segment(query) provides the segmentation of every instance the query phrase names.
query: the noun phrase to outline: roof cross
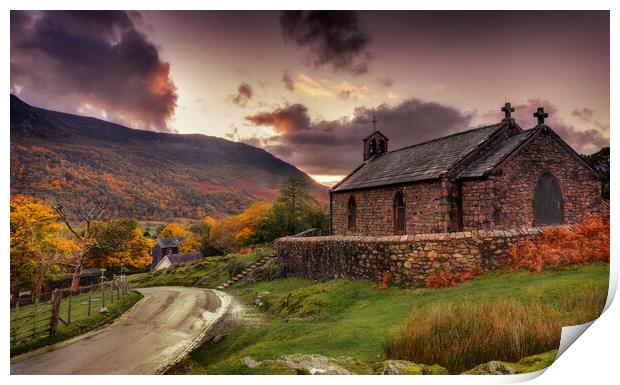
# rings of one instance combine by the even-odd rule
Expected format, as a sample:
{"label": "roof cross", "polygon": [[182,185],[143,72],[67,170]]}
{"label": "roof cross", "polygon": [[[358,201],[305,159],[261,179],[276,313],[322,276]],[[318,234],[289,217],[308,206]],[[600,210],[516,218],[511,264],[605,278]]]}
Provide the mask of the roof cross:
{"label": "roof cross", "polygon": [[544,123],[544,119],[548,117],[548,113],[544,112],[544,108],[542,107],[538,107],[537,111],[534,113],[533,114],[534,117],[537,117],[538,121],[538,125],[543,125]]}
{"label": "roof cross", "polygon": [[515,111],[515,107],[511,107],[511,103],[507,102],[506,102],[504,106],[504,107],[501,108],[501,111],[505,113],[505,119],[510,119],[511,117],[511,113]]}
{"label": "roof cross", "polygon": [[372,113],[372,118],[371,122],[373,125],[373,132],[376,132],[376,123],[378,122],[375,115],[374,110],[373,108]]}

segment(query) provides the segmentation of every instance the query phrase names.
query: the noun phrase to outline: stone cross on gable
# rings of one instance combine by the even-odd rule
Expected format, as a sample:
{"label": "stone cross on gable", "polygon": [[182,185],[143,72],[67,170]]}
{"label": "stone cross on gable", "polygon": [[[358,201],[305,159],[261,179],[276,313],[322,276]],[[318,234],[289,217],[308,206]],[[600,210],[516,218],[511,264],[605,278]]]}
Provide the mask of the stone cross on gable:
{"label": "stone cross on gable", "polygon": [[501,108],[501,111],[505,113],[505,120],[511,118],[511,113],[515,111],[515,108],[511,107],[511,103],[507,102],[508,103],[505,103],[504,107]]}
{"label": "stone cross on gable", "polygon": [[534,113],[533,114],[534,117],[537,117],[538,121],[538,125],[543,125],[544,123],[544,119],[548,117],[548,113],[544,112],[544,108],[542,107],[538,107],[537,111]]}

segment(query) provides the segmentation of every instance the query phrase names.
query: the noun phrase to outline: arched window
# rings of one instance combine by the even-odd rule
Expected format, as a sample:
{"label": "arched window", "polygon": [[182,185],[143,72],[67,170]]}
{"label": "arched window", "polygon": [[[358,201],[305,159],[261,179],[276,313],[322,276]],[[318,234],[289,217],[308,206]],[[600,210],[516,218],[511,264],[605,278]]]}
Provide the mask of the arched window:
{"label": "arched window", "polygon": [[535,189],[534,206],[534,223],[536,226],[561,224],[563,221],[563,200],[560,185],[557,179],[550,173],[546,171],[539,179]]}
{"label": "arched window", "polygon": [[355,199],[352,195],[349,199],[348,204],[348,230],[353,231],[355,231],[356,227],[356,203]]}
{"label": "arched window", "polygon": [[404,196],[401,192],[397,192],[394,199],[394,234],[405,234],[405,200]]}

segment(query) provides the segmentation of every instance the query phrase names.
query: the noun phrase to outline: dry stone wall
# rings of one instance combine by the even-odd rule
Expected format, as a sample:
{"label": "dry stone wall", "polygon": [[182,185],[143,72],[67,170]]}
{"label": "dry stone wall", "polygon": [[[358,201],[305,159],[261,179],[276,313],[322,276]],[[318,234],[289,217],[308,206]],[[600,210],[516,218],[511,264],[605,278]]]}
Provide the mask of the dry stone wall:
{"label": "dry stone wall", "polygon": [[286,237],[276,241],[275,248],[282,275],[287,276],[300,276],[320,280],[344,277],[377,280],[385,273],[391,273],[393,283],[405,286],[418,287],[423,286],[427,276],[446,270],[454,272],[465,272],[479,269],[483,271],[506,267],[509,258],[511,246],[522,239],[539,237],[540,232],[539,228],[522,228],[509,230],[484,230],[448,233],[422,234],[399,236],[335,236],[299,238],[295,237]]}

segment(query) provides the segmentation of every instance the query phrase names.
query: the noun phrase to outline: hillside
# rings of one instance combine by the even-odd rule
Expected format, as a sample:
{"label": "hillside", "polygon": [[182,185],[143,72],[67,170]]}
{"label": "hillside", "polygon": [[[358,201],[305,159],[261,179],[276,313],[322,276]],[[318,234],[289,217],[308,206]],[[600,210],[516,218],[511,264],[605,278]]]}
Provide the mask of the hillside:
{"label": "hillside", "polygon": [[25,194],[44,198],[55,196],[67,198],[77,194],[97,195],[108,194],[112,197],[108,213],[112,216],[130,216],[140,219],[198,218],[207,215],[218,217],[239,212],[257,200],[273,200],[277,195],[280,184],[288,177],[299,177],[307,180],[314,196],[324,203],[327,199],[327,188],[313,181],[307,174],[261,149],[215,137],[196,134],[186,135],[160,133],[133,129],[98,119],[35,108],[11,94],[10,130],[11,134],[11,194]]}

